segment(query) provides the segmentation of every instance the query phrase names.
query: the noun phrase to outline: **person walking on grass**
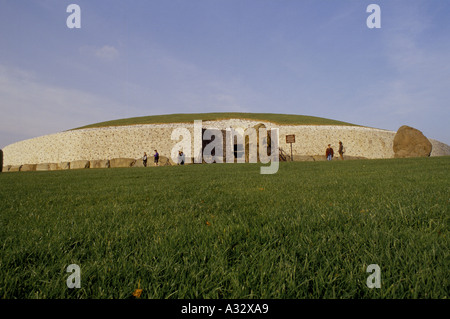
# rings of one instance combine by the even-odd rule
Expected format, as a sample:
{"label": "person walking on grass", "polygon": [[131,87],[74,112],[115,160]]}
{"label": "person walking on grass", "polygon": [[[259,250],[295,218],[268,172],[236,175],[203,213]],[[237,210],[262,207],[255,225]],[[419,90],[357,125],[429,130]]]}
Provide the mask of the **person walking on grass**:
{"label": "person walking on grass", "polygon": [[183,165],[184,165],[185,161],[185,156],[183,152],[181,150],[180,155],[180,164]]}
{"label": "person walking on grass", "polygon": [[143,161],[144,168],[145,167],[147,167],[147,156],[146,152],[144,152]]}
{"label": "person walking on grass", "polygon": [[154,152],[155,150],[154,159],[154,165],[156,166],[160,165],[158,164],[159,162],[159,154],[155,148]]}
{"label": "person walking on grass", "polygon": [[342,160],[344,160],[343,155],[345,151],[344,148],[342,141],[339,141],[339,148],[338,152],[341,159]]}
{"label": "person walking on grass", "polygon": [[177,165],[184,165],[185,161],[185,156],[183,152],[181,151],[179,151],[178,157],[178,161]]}
{"label": "person walking on grass", "polygon": [[334,155],[334,152],[332,148],[331,149],[331,144],[328,144],[328,148],[326,150],[326,157],[328,161],[331,161]]}

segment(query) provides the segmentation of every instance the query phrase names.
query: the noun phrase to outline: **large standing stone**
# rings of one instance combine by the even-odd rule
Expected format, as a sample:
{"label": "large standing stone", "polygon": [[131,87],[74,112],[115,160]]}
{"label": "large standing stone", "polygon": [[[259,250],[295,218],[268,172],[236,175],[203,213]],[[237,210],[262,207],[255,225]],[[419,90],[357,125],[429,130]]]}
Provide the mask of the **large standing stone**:
{"label": "large standing stone", "polygon": [[432,149],[432,145],[430,141],[424,136],[422,132],[414,128],[405,125],[400,127],[397,132],[394,138],[393,146],[394,156],[395,158],[418,157],[426,157],[430,156]]}

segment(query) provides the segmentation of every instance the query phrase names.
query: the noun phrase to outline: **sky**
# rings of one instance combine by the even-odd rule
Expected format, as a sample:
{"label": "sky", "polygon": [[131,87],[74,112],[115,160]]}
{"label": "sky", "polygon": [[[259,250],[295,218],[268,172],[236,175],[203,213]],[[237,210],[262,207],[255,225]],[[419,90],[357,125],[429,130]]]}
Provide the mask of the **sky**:
{"label": "sky", "polygon": [[[103,121],[140,116],[179,113],[228,112],[279,113],[318,116],[367,126],[396,131],[402,124],[418,128],[428,137],[450,144],[450,0],[369,0],[85,0],[0,0],[0,148],[15,142]],[[381,28],[368,28],[366,7],[372,3],[380,5]],[[71,14],[66,8],[72,3],[80,6],[80,28],[68,28],[66,21]]]}

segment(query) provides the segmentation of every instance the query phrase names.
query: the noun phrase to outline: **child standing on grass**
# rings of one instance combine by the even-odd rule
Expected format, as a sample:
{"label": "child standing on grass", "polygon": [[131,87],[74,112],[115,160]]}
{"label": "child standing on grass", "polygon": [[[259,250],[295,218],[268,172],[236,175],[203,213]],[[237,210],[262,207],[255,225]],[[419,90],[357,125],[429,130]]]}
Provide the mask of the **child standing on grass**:
{"label": "child standing on grass", "polygon": [[328,144],[328,148],[326,150],[326,157],[328,161],[331,161],[334,155],[334,152],[332,148],[331,149],[331,144]]}

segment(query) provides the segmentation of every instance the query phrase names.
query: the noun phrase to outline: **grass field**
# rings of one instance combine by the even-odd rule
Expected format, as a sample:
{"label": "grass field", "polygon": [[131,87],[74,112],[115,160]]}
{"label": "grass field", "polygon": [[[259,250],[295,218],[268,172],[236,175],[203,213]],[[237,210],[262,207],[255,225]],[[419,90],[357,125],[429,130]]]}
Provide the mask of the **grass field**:
{"label": "grass field", "polygon": [[[450,282],[449,229],[450,157],[437,158],[281,163],[278,173],[271,175],[259,175],[260,164],[210,164],[152,168],[94,169],[68,171],[0,173],[0,298],[133,298],[132,293],[139,287],[142,291],[141,298],[263,298],[277,299],[316,298],[448,298]],[[70,274],[65,270],[72,263],[81,267],[81,289],[68,289],[65,283]],[[366,267],[371,264],[379,265],[381,272],[381,288],[368,289]]]}
{"label": "grass field", "polygon": [[268,121],[283,125],[349,125],[353,126],[353,124],[335,120],[311,116],[268,113],[189,113],[185,114],[178,114],[160,115],[137,117],[114,120],[102,122],[84,126],[79,128],[91,128],[111,126],[117,126],[141,124],[156,124],[179,123],[191,123],[196,120],[208,121],[230,119],[242,119],[262,121]]}

